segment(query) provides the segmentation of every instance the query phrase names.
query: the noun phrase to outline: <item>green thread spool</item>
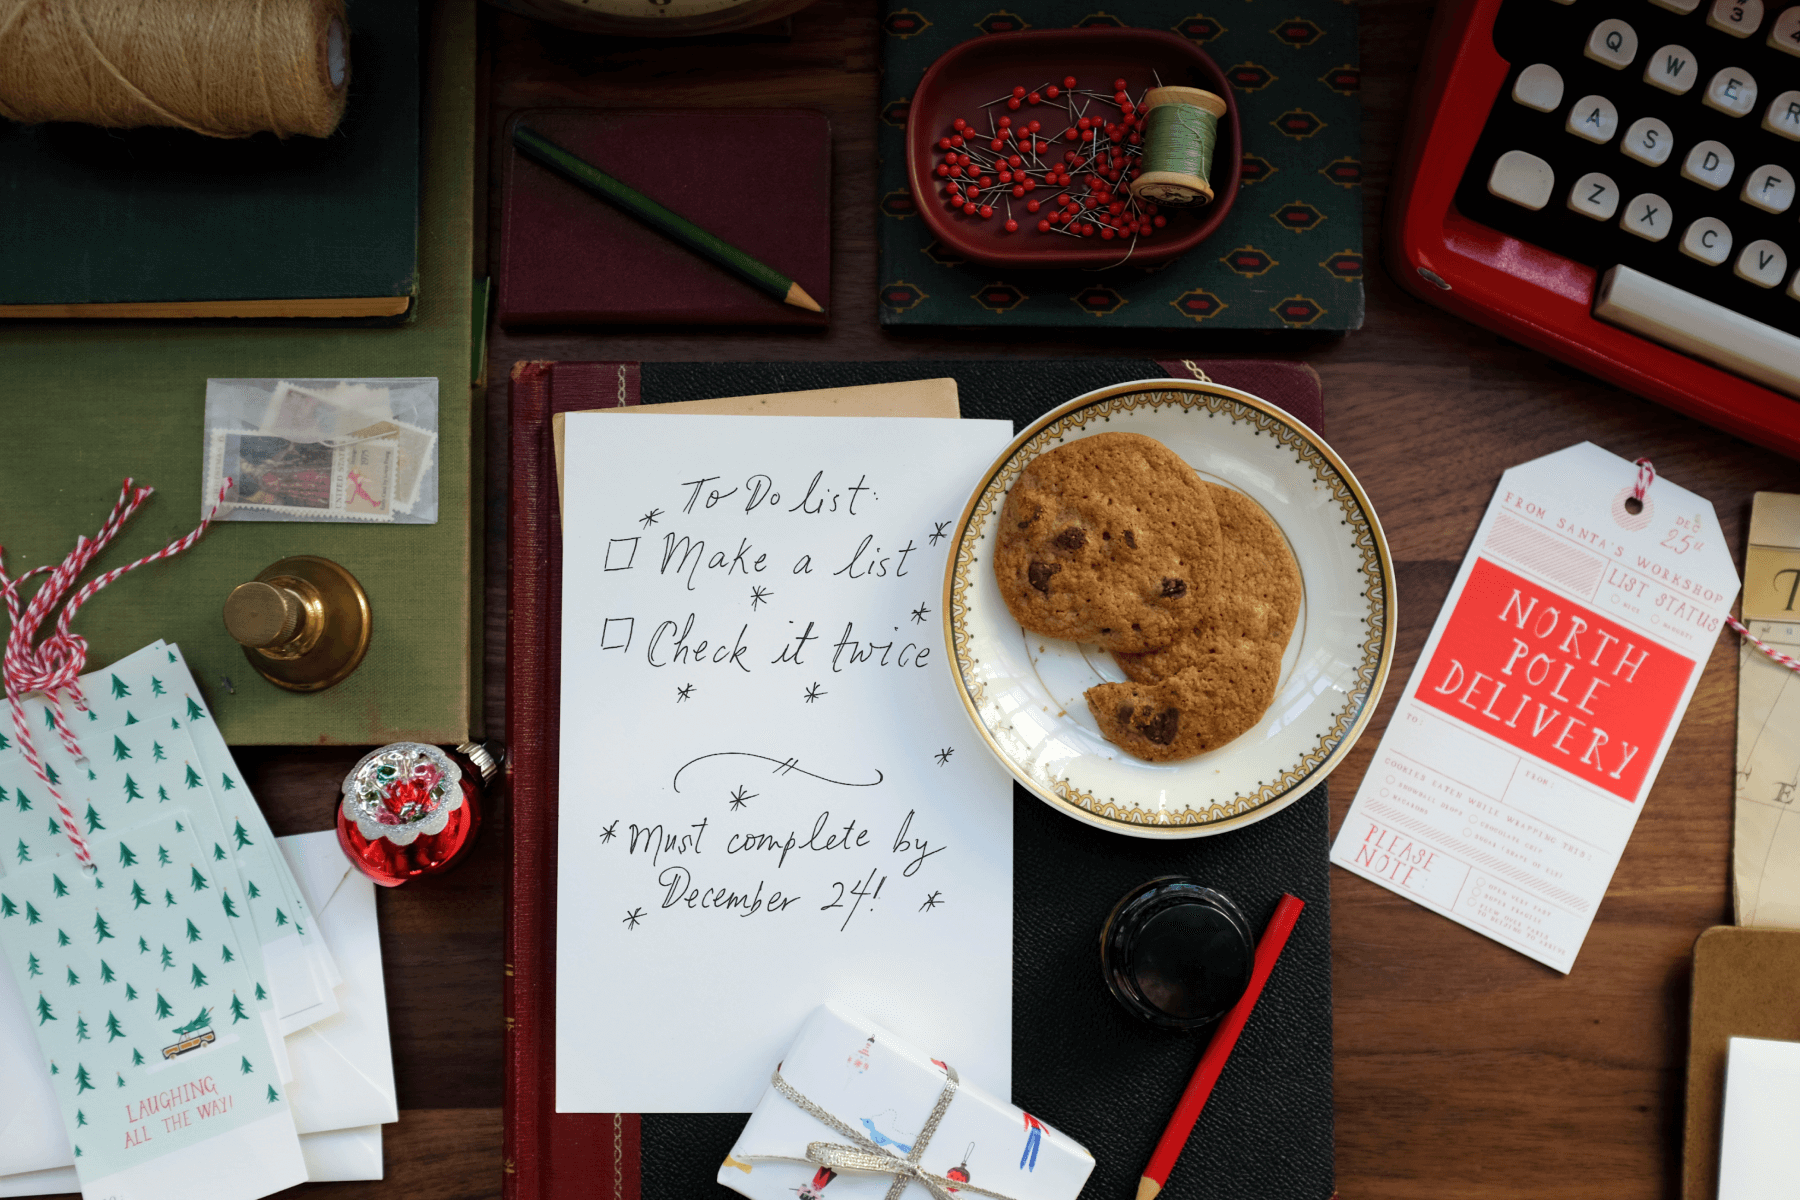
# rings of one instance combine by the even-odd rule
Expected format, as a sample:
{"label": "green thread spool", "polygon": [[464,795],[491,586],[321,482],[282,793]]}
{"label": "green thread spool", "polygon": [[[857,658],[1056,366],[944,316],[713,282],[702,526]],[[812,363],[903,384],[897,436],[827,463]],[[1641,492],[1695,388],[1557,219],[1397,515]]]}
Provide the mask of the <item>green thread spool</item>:
{"label": "green thread spool", "polygon": [[1220,122],[1227,110],[1225,101],[1216,94],[1194,87],[1164,86],[1150,90],[1144,98],[1145,128],[1142,158],[1142,173],[1131,185],[1131,194],[1140,200],[1171,207],[1191,207],[1209,204],[1215,196],[1209,178]]}

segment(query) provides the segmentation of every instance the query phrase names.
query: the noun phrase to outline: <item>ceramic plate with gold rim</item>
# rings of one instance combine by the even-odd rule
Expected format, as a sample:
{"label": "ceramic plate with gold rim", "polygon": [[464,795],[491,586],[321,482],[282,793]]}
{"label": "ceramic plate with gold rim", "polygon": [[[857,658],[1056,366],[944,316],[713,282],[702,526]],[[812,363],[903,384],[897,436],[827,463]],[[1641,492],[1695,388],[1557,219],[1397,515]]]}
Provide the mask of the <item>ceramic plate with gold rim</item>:
{"label": "ceramic plate with gold rim", "polygon": [[[1147,837],[1198,837],[1237,828],[1271,815],[1321,781],[1351,748],[1371,717],[1389,670],[1395,625],[1392,565],[1379,523],[1356,479],[1321,437],[1275,406],[1232,388],[1168,378],[1117,385],[1084,395],[1046,414],[1020,434],[981,480],[958,525],[947,570],[944,611],[956,687],[985,741],[1020,782],[1049,803],[1090,824]],[[1105,650],[1027,633],[1009,615],[990,564],[996,525],[1007,492],[1027,462],[1064,442],[1106,431],[1138,432],[1163,442],[1210,482],[1235,489],[1255,499],[1281,527],[1300,569],[1304,596],[1273,704],[1255,727],[1225,746],[1185,761],[1159,765],[1135,758],[1102,737],[1082,697],[1087,687],[1125,677]]]}

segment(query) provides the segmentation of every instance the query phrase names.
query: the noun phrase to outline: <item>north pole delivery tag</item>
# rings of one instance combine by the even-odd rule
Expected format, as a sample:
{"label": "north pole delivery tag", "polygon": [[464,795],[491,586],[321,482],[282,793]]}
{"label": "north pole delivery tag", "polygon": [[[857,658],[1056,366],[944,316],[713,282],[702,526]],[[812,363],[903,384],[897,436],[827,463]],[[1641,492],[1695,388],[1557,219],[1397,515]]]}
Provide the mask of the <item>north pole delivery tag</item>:
{"label": "north pole delivery tag", "polygon": [[1506,471],[1332,849],[1331,861],[1566,973],[1571,968],[1740,583],[1709,502],[1661,478],[1634,502],[1638,467],[1587,442]]}

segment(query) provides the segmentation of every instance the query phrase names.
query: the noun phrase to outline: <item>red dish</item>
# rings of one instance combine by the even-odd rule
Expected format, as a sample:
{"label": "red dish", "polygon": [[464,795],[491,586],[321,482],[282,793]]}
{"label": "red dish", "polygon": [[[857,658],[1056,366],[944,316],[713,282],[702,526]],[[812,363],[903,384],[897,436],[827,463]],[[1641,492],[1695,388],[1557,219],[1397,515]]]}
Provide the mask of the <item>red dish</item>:
{"label": "red dish", "polygon": [[[1239,186],[1242,158],[1238,111],[1231,88],[1211,58],[1187,40],[1169,33],[1127,27],[1031,31],[978,37],[950,49],[925,73],[911,101],[907,133],[909,181],[916,209],[939,242],[971,260],[1004,268],[1099,268],[1120,263],[1130,248],[1130,261],[1141,266],[1173,260],[1212,234],[1229,212]],[[1082,86],[1108,90],[1113,79],[1124,78],[1133,97],[1158,84],[1195,86],[1223,97],[1228,113],[1220,122],[1211,177],[1216,199],[1209,205],[1194,209],[1161,208],[1169,223],[1152,237],[1123,242],[1086,239],[1078,243],[1054,234],[1039,233],[1016,201],[1017,233],[1005,233],[1003,216],[986,220],[949,213],[939,198],[942,182],[935,174],[939,140],[959,117],[986,126],[988,112],[1026,119],[1043,106],[1011,112],[1003,104],[989,109],[983,104],[1020,86],[1030,88],[1074,74]],[[1038,199],[1048,201],[1056,192],[1039,189]]]}

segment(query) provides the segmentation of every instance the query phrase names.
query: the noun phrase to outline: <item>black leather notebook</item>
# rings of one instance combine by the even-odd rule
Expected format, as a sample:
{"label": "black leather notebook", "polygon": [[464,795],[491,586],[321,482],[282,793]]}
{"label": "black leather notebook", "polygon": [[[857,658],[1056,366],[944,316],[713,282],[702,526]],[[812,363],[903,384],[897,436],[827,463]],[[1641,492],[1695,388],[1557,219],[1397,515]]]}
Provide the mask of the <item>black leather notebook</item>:
{"label": "black leather notebook", "polygon": [[[1089,827],[1066,816],[1014,785],[1014,976],[1012,1100],[1087,1146],[1098,1162],[1082,1196],[1122,1200],[1135,1194],[1138,1177],[1210,1035],[1155,1031],[1130,1017],[1101,982],[1098,938],[1109,909],[1134,885],[1161,874],[1189,874],[1233,897],[1259,936],[1284,891],[1300,896],[1307,906],[1164,1191],[1174,1198],[1328,1200],[1334,1189],[1328,807],[1325,785],[1258,824],[1219,836],[1175,841],[1140,839]],[[1017,429],[1056,405],[1089,390],[1133,379],[1191,374],[1189,364],[1112,359],[1015,361],[724,364],[643,363],[638,381],[642,403],[955,376],[964,417],[1011,419]],[[640,1200],[726,1200],[737,1195],[715,1183],[718,1167],[746,1121],[745,1115],[642,1115]],[[1292,363],[1200,363],[1215,382],[1251,391],[1317,428],[1321,425],[1317,377]]]}

